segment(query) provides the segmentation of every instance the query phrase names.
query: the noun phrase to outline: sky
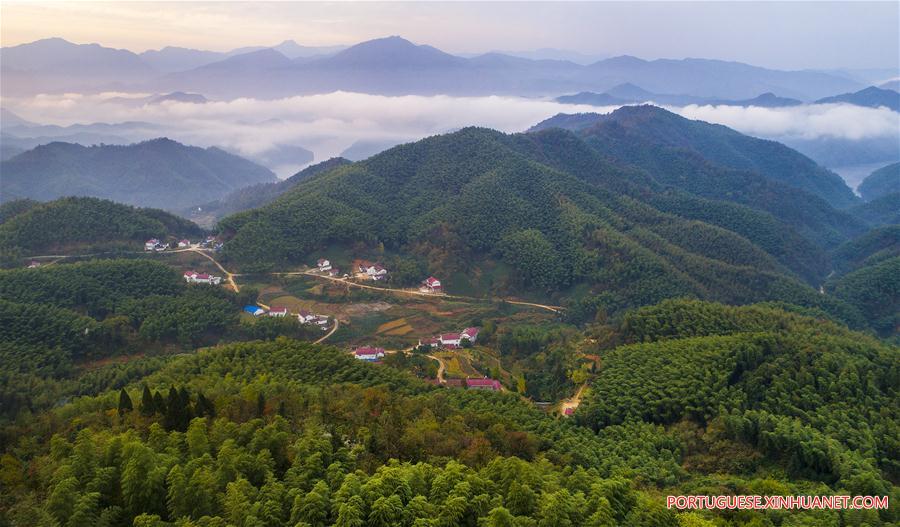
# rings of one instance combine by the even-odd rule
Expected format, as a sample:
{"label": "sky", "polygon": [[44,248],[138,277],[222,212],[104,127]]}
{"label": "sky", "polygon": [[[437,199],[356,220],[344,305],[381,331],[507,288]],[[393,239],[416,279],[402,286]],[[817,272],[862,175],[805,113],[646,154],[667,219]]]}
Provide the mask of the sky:
{"label": "sky", "polygon": [[96,43],[138,52],[170,45],[223,51],[250,45],[273,45],[290,38],[304,45],[344,45],[396,34],[418,43],[426,43],[452,53],[476,53],[497,50],[523,51],[544,48],[564,49],[606,57],[627,54],[648,59],[698,57],[739,61],[777,69],[900,68],[900,2],[615,2],[489,2],[342,2],[320,3],[276,2],[20,2],[4,0],[0,5],[0,45],[9,46],[49,37],[61,37],[77,43]]}

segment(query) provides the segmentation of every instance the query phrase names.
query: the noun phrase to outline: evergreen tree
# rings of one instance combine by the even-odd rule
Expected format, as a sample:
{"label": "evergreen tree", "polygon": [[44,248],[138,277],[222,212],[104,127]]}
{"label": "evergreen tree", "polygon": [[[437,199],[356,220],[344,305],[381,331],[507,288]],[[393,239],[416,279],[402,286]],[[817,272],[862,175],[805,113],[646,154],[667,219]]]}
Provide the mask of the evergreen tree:
{"label": "evergreen tree", "polygon": [[265,412],[266,401],[264,396],[261,391],[257,396],[256,411],[256,417],[263,417]]}
{"label": "evergreen tree", "polygon": [[157,411],[157,407],[155,403],[154,397],[149,388],[145,383],[142,390],[141,409],[141,414],[148,417],[153,415]]}
{"label": "evergreen tree", "polygon": [[120,417],[124,416],[124,414],[133,410],[133,406],[132,401],[126,390],[123,388],[120,392],[119,397],[118,412]]}
{"label": "evergreen tree", "polygon": [[155,413],[165,414],[167,409],[165,399],[159,391],[155,391],[153,394],[153,408]]}

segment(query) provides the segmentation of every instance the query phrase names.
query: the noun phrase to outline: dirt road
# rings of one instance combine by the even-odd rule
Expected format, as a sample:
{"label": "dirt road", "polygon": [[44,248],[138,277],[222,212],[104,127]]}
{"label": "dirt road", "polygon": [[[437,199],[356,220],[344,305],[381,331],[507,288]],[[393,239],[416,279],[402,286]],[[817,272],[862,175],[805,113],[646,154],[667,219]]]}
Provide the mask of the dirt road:
{"label": "dirt road", "polygon": [[373,286],[352,281],[347,279],[318,274],[312,270],[295,272],[271,273],[279,276],[304,275],[340,283],[348,286],[390,293],[441,299],[448,299],[481,302],[495,300],[503,301],[510,304],[534,307],[557,313],[561,312],[564,308],[560,306],[556,306],[513,300],[506,298],[482,298],[456,295],[427,293],[412,289],[402,289]]}

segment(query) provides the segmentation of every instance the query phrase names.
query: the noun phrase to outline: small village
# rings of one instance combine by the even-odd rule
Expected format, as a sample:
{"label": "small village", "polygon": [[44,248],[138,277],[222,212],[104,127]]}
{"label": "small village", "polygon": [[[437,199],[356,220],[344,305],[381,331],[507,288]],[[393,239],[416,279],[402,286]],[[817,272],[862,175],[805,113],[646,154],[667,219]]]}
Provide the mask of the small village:
{"label": "small village", "polygon": [[[405,350],[387,351],[382,347],[366,344],[351,346],[350,353],[358,360],[373,363],[381,363],[387,355],[395,353],[420,353],[441,364],[441,371],[445,365],[434,353],[443,353],[470,348],[476,344],[480,330],[478,327],[466,327],[456,331],[446,332],[418,339],[417,345]],[[345,283],[358,283],[367,282],[386,283],[391,273],[383,264],[366,260],[353,260],[350,272],[343,272],[327,258],[318,258],[314,266],[301,273]],[[336,317],[303,308],[292,310],[287,306],[275,304],[271,306],[259,303],[243,306],[242,312],[251,317],[295,318],[298,324],[318,328],[325,334],[317,343],[327,338],[338,329],[339,321]],[[204,253],[219,252],[223,244],[213,235],[196,242],[186,239],[176,241],[166,241],[154,238],[146,240],[143,252],[158,253],[169,253],[194,251]],[[485,376],[469,376],[478,371],[465,373],[465,378],[439,376],[430,382],[444,387],[497,391],[504,390],[501,380]],[[406,289],[395,289],[382,286],[377,288],[424,296],[447,296],[441,280],[434,276],[427,276],[417,287]],[[182,278],[187,284],[222,285],[225,281],[224,277],[190,269],[183,272]],[[31,260],[27,266],[33,268],[41,266],[42,262]]]}

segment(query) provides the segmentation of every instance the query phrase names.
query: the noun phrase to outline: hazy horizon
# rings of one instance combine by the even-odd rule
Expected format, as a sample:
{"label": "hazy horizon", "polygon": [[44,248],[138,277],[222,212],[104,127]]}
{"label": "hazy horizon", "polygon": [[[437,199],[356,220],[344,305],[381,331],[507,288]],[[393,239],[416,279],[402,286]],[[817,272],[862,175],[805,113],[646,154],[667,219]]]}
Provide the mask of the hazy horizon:
{"label": "hazy horizon", "polygon": [[435,2],[414,4],[399,2],[280,3],[154,2],[103,3],[3,2],[0,42],[4,48],[55,36],[80,44],[95,44],[138,52],[170,46],[221,51],[250,46],[273,46],[288,39],[307,46],[348,45],[397,34],[418,44],[429,44],[449,53],[466,55],[497,51],[563,50],[599,57],[631,55],[650,60],[658,58],[704,58],[742,62],[775,69],[900,69],[900,33],[896,22],[900,16],[900,2],[860,2],[814,3],[810,2],[698,3],[670,2],[529,3],[529,9],[522,9],[514,3]]}

